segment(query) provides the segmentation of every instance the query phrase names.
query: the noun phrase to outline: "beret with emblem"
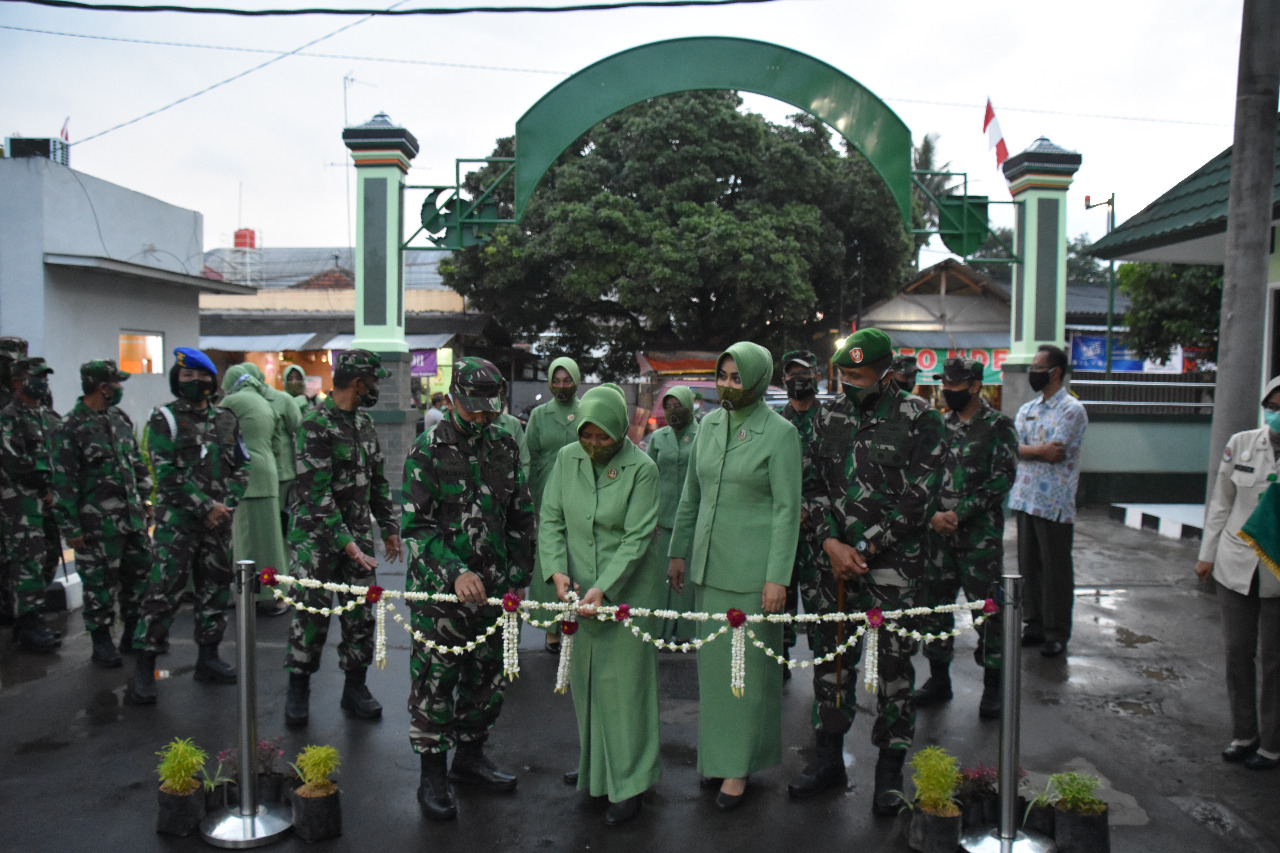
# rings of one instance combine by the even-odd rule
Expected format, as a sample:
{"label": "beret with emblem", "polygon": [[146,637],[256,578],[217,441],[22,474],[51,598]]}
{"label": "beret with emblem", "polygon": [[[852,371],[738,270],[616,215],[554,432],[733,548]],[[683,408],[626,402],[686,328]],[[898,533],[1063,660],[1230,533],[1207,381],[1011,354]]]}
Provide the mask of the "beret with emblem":
{"label": "beret with emblem", "polygon": [[892,356],[892,344],[888,334],[878,329],[868,328],[859,330],[848,337],[843,345],[836,353],[833,359],[833,364],[838,367],[852,368],[875,363]]}

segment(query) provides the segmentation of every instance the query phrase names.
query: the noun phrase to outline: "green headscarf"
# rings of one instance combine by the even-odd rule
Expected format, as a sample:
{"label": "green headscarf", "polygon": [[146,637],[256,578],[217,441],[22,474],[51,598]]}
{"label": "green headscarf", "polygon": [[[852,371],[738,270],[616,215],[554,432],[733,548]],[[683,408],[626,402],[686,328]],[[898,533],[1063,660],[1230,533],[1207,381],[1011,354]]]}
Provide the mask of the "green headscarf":
{"label": "green headscarf", "polygon": [[670,397],[675,399],[683,409],[687,411],[689,420],[681,426],[677,427],[668,417],[668,422],[676,433],[682,433],[692,422],[694,414],[694,402],[693,393],[689,387],[681,385],[676,385],[668,389],[659,402],[659,407],[666,409],[664,405],[666,398]]}
{"label": "green headscarf", "polygon": [[616,390],[602,386],[590,390],[584,394],[580,402],[579,413],[581,423],[578,428],[579,433],[587,423],[593,424],[601,429],[613,439],[614,443],[606,448],[582,445],[594,463],[602,465],[614,456],[623,446],[626,436],[628,421],[626,404]]}
{"label": "green headscarf", "polygon": [[227,368],[222,383],[222,388],[224,392],[229,394],[247,387],[252,387],[261,394],[263,385],[260,379],[260,370],[250,362],[246,362]]}
{"label": "green headscarf", "polygon": [[562,392],[566,389],[556,389],[551,384],[558,369],[563,368],[568,373],[574,384],[574,390],[581,382],[580,369],[574,360],[568,357],[559,357],[551,362],[548,368],[548,387],[551,391],[553,400],[563,406],[572,405],[572,399],[564,401],[558,399],[557,394]]}
{"label": "green headscarf", "polygon": [[720,394],[722,401],[733,402],[733,412],[747,412],[752,410],[763,398],[767,390],[773,369],[772,357],[769,351],[764,347],[749,341],[741,341],[730,346],[717,360],[717,371],[726,357],[731,357],[736,363],[743,388],[739,400],[733,400],[721,390]]}

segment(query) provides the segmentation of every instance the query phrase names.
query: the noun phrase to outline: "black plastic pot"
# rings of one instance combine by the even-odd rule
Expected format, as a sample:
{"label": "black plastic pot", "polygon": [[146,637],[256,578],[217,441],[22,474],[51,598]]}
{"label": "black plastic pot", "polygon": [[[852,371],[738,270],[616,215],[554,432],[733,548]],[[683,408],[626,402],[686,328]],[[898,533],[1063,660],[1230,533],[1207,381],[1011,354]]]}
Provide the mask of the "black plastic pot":
{"label": "black plastic pot", "polygon": [[235,782],[228,781],[220,783],[212,789],[205,789],[206,812],[212,813],[224,808],[239,807],[239,788]]}
{"label": "black plastic pot", "polygon": [[999,816],[1000,802],[998,796],[994,795],[970,799],[960,804],[962,823],[964,829],[975,829],[993,826],[999,822]]}
{"label": "black plastic pot", "polygon": [[919,853],[954,853],[959,848],[962,829],[962,816],[944,817],[926,812],[917,808],[911,815],[908,833],[908,846]]}
{"label": "black plastic pot", "polygon": [[1056,808],[1045,805],[1032,805],[1026,812],[1023,828],[1029,831],[1037,833],[1050,839],[1055,839]]}
{"label": "black plastic pot", "polygon": [[275,773],[260,773],[258,777],[258,796],[259,804],[278,804],[286,802],[285,797],[285,778],[283,774]]}
{"label": "black plastic pot", "polygon": [[1105,809],[1099,814],[1089,814],[1060,810],[1056,810],[1055,819],[1055,842],[1059,853],[1110,853],[1108,813]]}
{"label": "black plastic pot", "polygon": [[293,816],[292,822],[295,835],[308,843],[339,837],[342,833],[342,821],[340,799],[340,790],[323,797],[307,797],[299,794],[299,789],[294,789],[289,794]]}
{"label": "black plastic pot", "polygon": [[179,836],[188,836],[195,830],[206,813],[204,793],[198,786],[195,791],[187,795],[172,794],[158,789],[158,815],[156,829],[157,833]]}

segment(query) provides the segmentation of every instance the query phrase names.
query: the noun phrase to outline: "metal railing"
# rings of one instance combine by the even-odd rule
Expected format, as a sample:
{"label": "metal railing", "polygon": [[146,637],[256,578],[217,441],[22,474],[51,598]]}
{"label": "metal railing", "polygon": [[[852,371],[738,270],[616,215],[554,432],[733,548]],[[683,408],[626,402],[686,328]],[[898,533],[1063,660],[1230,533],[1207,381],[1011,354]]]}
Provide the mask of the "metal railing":
{"label": "metal railing", "polygon": [[1179,374],[1144,374],[1136,373],[1112,374],[1113,378],[1108,381],[1102,371],[1078,371],[1071,376],[1070,388],[1089,411],[1117,415],[1137,414],[1148,415],[1198,415],[1207,416],[1212,415],[1214,403],[1215,372],[1199,372]]}

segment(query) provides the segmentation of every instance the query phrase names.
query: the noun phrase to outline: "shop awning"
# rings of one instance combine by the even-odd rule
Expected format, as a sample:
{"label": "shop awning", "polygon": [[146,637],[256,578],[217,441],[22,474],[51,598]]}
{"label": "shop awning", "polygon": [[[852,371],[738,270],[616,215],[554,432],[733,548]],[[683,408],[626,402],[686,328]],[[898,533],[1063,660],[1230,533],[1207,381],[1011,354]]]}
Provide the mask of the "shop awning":
{"label": "shop awning", "polygon": [[237,352],[277,352],[302,349],[304,344],[315,335],[311,332],[299,333],[268,334],[254,335],[202,335],[199,340],[201,350],[215,350]]}
{"label": "shop awning", "polygon": [[900,331],[885,329],[895,347],[924,348],[945,350],[956,349],[1006,349],[1010,347],[1010,332],[958,332],[949,334],[941,331]]}

